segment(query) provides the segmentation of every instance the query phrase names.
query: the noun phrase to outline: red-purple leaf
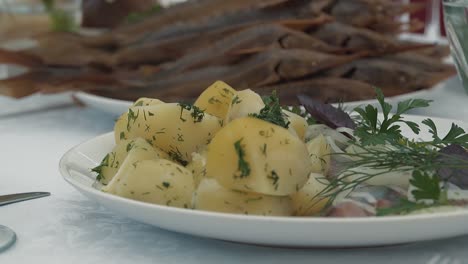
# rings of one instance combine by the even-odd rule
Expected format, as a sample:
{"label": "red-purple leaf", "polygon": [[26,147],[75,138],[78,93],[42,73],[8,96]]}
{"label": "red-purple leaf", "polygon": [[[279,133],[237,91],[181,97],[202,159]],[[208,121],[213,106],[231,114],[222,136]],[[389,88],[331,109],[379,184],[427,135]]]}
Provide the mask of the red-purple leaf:
{"label": "red-purple leaf", "polygon": [[331,105],[322,103],[322,102],[315,100],[308,96],[303,94],[299,94],[298,97],[299,101],[305,108],[308,113],[315,119],[319,122],[324,124],[334,129],[340,127],[345,127],[353,129],[357,126],[356,125],[349,115],[344,111]]}
{"label": "red-purple leaf", "polygon": [[466,161],[468,167],[468,153],[466,149],[459,145],[453,144],[444,148],[439,151],[442,155],[440,155],[439,160],[442,163],[447,163],[447,167],[441,168],[438,170],[438,174],[441,180],[447,181],[454,184],[459,187],[463,189],[468,189],[468,168],[450,168],[450,164],[454,162],[455,157],[457,165],[462,161]]}

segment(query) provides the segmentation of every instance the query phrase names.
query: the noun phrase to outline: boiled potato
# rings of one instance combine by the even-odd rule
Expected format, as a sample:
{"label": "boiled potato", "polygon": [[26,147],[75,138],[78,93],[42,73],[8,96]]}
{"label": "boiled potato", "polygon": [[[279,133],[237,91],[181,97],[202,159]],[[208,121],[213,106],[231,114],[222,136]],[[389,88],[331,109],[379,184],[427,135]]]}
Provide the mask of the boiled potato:
{"label": "boiled potato", "polygon": [[212,140],[208,147],[206,172],[208,177],[213,177],[225,188],[243,191],[279,196],[292,194],[305,184],[312,169],[312,164],[305,143],[284,128],[253,117],[246,117],[234,120],[221,129]]}
{"label": "boiled potato", "polygon": [[194,202],[194,208],[200,210],[240,214],[279,216],[290,216],[292,213],[292,207],[290,198],[286,196],[271,196],[253,193],[243,192],[230,190],[223,187],[214,179],[205,178],[201,182],[196,191]]}
{"label": "boiled potato", "polygon": [[294,215],[301,216],[309,216],[316,215],[322,211],[327,204],[330,198],[321,195],[323,190],[328,186],[328,182],[323,174],[311,173],[307,182],[299,191],[291,195],[292,202],[294,210]]}
{"label": "boiled potato", "polygon": [[209,87],[199,96],[194,105],[202,109],[207,113],[217,117],[227,122],[227,118],[230,111],[233,100],[237,92],[231,87],[225,83],[221,81],[217,81]]}
{"label": "boiled potato", "polygon": [[130,154],[126,159],[118,173],[110,183],[102,189],[103,191],[120,196],[136,200],[157,204],[183,208],[190,208],[194,189],[193,179],[191,173],[187,169],[180,165],[166,159],[150,160],[142,160],[134,162],[130,160]]}
{"label": "boiled potato", "polygon": [[289,127],[293,129],[301,140],[304,141],[305,137],[305,133],[308,126],[306,119],[301,116],[289,111],[283,109],[283,113],[286,114],[288,121],[290,122]]}
{"label": "boiled potato", "polygon": [[[142,137],[155,147],[157,147],[170,154],[171,158],[185,165],[191,160],[191,153],[199,151],[208,143],[218,130],[222,127],[222,123],[220,119],[209,114],[197,111],[189,106],[180,105],[175,103],[168,103],[142,107],[130,108],[128,112],[120,117],[116,123],[114,129],[116,143],[124,139],[130,139],[138,137]],[[185,107],[191,108],[189,111]]]}
{"label": "boiled potato", "polygon": [[196,152],[192,153],[192,161],[185,167],[190,171],[191,171],[194,178],[194,182],[195,186],[198,186],[201,180],[206,177],[206,150],[204,150],[199,153]]}
{"label": "boiled potato", "polygon": [[330,167],[330,159],[331,149],[327,141],[323,135],[319,135],[319,136],[313,139],[307,143],[307,149],[309,153],[310,159],[312,163],[312,172],[319,173],[326,175],[328,174]]}
{"label": "boiled potato", "polygon": [[147,106],[155,105],[160,104],[164,104],[164,102],[158,99],[151,98],[147,98],[143,97],[135,101],[135,102],[132,106],[132,107]]}
{"label": "boiled potato", "polygon": [[147,141],[141,138],[137,138],[132,140],[123,140],[118,143],[113,149],[103,160],[99,166],[92,170],[98,173],[97,179],[103,184],[107,184],[114,176],[117,172],[124,160],[127,156],[130,151],[135,152],[138,159],[168,158],[168,154],[157,148],[153,148]]}
{"label": "boiled potato", "polygon": [[255,113],[259,113],[261,109],[265,107],[265,105],[260,95],[249,89],[245,89],[247,90],[238,91],[235,97],[237,99],[233,99],[232,104],[231,110],[229,114],[229,119],[232,120],[243,117],[247,117],[250,114]]}

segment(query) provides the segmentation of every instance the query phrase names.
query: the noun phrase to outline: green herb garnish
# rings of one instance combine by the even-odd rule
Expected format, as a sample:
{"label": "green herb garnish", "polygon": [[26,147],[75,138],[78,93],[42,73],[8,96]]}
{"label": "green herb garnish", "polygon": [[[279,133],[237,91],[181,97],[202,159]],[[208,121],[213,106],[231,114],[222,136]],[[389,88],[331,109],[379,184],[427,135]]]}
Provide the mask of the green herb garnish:
{"label": "green herb garnish", "polygon": [[280,105],[279,99],[276,94],[276,91],[273,91],[272,95],[264,99],[265,107],[261,109],[259,114],[254,113],[248,115],[277,125],[288,129],[290,123],[287,118],[286,114],[284,114]]}
{"label": "green herb garnish", "polygon": [[184,159],[182,154],[177,147],[175,150],[172,150],[168,152],[170,158],[175,161],[184,166],[187,166],[188,164],[188,162]]}
{"label": "green herb garnish", "polygon": [[441,190],[439,177],[436,175],[430,175],[427,171],[423,171],[415,170],[412,175],[410,182],[416,189],[411,192],[416,200],[424,200],[426,199],[434,201],[439,201],[441,194]]}
{"label": "green herb garnish", "polygon": [[97,181],[102,181],[100,180],[104,179],[103,173],[102,171],[104,167],[109,167],[109,160],[110,156],[108,153],[103,159],[99,165],[91,169],[91,171],[96,173],[98,174],[96,178]]}
{"label": "green herb garnish", "polygon": [[241,140],[236,141],[234,145],[235,150],[238,157],[238,171],[241,173],[238,175],[235,176],[237,177],[243,178],[250,175],[250,167],[249,163],[245,160],[245,152],[243,147],[241,144],[241,143],[243,139],[239,139]]}
{"label": "green herb garnish", "polygon": [[204,110],[203,110],[198,107],[194,105],[183,103],[179,103],[179,105],[181,108],[180,116],[180,120],[181,120],[184,122],[187,120],[182,117],[183,113],[183,111],[186,110],[191,112],[191,117],[193,118],[193,122],[195,123],[202,122],[203,119],[205,114]]}
{"label": "green herb garnish", "polygon": [[402,138],[400,124],[403,123],[407,125],[415,134],[418,134],[420,130],[418,125],[411,121],[407,121],[403,119],[402,115],[410,110],[417,108],[425,107],[429,106],[430,100],[416,99],[411,99],[403,101],[399,103],[395,114],[391,116],[390,113],[392,106],[388,103],[384,101],[384,95],[380,89],[376,88],[377,98],[378,101],[382,110],[383,120],[378,120],[378,108],[368,104],[365,108],[355,108],[354,111],[358,113],[358,125],[354,133],[360,140],[363,145],[373,145],[384,144],[390,141],[396,141]]}

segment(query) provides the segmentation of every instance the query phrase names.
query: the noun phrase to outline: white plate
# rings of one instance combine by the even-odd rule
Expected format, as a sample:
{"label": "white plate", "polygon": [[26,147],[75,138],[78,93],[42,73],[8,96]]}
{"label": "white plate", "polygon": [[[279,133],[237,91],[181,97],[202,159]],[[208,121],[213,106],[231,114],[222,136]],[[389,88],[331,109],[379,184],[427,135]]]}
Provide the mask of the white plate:
{"label": "white plate", "polygon": [[127,111],[130,106],[131,106],[133,102],[122,100],[114,99],[106,97],[96,95],[84,92],[77,92],[73,95],[79,100],[86,105],[95,109],[118,116]]}
{"label": "white plate", "polygon": [[[326,218],[312,217],[306,218],[253,216],[217,213],[175,208],[136,201],[108,194],[94,188],[95,175],[89,169],[99,164],[104,155],[111,150],[114,145],[113,133],[109,133],[90,140],[77,146],[66,153],[60,162],[60,170],[65,180],[87,197],[124,216],[165,229],[193,235],[218,239],[246,243],[290,247],[350,247],[377,246],[412,242],[445,238],[468,234],[468,210],[443,213],[404,216],[354,218]],[[446,133],[453,120],[433,118],[441,133]],[[407,116],[408,119],[419,123],[426,117],[416,116]],[[423,130],[420,135],[422,139],[430,139],[429,133]],[[463,128],[468,129],[468,124],[457,122]],[[404,128],[403,133],[409,133]]]}

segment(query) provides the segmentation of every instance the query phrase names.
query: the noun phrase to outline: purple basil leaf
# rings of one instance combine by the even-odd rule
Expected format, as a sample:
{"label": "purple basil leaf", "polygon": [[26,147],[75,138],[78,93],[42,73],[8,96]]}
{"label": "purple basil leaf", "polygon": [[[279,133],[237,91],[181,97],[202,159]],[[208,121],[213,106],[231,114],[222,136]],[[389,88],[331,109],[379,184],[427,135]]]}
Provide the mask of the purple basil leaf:
{"label": "purple basil leaf", "polygon": [[[445,168],[441,168],[438,170],[438,174],[441,180],[444,180],[454,184],[459,187],[463,189],[468,189],[468,168],[451,168],[447,167]],[[466,162],[468,166],[468,153],[465,148],[459,145],[453,144],[440,150],[439,153],[444,154],[439,157],[439,161],[442,163],[446,162],[446,163],[450,164],[452,159],[457,157],[457,162],[458,164],[461,160]]]}
{"label": "purple basil leaf", "polygon": [[299,94],[298,97],[299,101],[305,108],[308,113],[315,119],[319,122],[324,124],[334,129],[340,127],[345,127],[355,129],[356,125],[349,115],[344,111],[331,105],[322,103],[322,102],[315,100],[308,96],[303,94]]}

